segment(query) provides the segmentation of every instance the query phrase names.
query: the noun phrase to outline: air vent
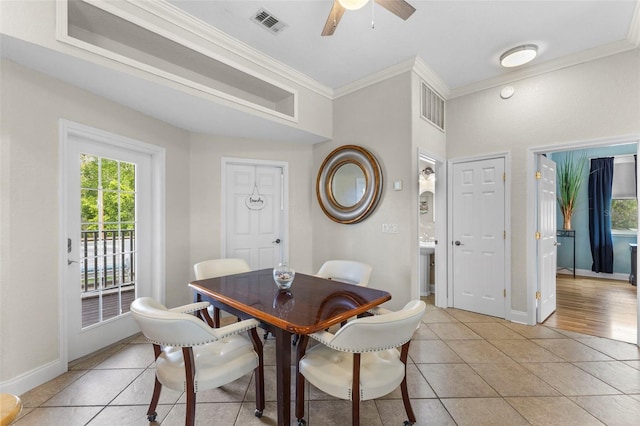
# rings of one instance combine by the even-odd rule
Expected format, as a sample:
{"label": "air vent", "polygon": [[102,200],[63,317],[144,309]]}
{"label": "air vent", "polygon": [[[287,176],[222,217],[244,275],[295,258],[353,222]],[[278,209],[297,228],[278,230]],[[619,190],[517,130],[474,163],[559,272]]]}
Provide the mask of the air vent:
{"label": "air vent", "polygon": [[274,34],[277,34],[286,28],[287,25],[269,12],[266,9],[262,8],[255,13],[252,19],[252,21]]}
{"label": "air vent", "polygon": [[421,99],[421,117],[439,128],[440,130],[444,131],[444,112],[445,100],[424,82],[422,82]]}

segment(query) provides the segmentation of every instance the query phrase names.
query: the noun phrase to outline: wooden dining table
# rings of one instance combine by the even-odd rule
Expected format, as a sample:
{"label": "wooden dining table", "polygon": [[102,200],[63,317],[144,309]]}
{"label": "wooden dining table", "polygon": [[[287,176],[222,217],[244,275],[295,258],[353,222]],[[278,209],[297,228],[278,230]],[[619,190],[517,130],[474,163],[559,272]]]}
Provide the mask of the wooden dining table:
{"label": "wooden dining table", "polygon": [[339,282],[297,272],[290,290],[279,290],[273,279],[272,268],[243,273],[194,281],[188,285],[194,290],[194,301],[208,301],[213,305],[242,319],[254,318],[260,321],[262,327],[275,337],[276,351],[277,413],[278,425],[290,425],[291,379],[291,336],[295,334],[305,335],[329,328],[333,325],[341,323],[391,299],[391,295],[386,291]]}

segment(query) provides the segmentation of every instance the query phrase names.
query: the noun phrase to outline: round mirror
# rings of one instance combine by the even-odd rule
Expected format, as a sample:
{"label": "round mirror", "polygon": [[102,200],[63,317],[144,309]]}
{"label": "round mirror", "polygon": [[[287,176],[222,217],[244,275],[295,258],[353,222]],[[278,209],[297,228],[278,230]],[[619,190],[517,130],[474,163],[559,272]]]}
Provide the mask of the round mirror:
{"label": "round mirror", "polygon": [[331,189],[336,202],[341,206],[345,208],[349,208],[354,206],[363,198],[366,185],[366,179],[363,171],[356,163],[346,163],[337,168],[331,180]]}
{"label": "round mirror", "polygon": [[318,200],[322,209],[328,217],[339,223],[349,224],[360,222],[373,212],[380,199],[382,191],[382,176],[381,169],[375,157],[364,148],[353,145],[347,145],[338,148],[329,154],[321,166],[318,175],[316,188]]}

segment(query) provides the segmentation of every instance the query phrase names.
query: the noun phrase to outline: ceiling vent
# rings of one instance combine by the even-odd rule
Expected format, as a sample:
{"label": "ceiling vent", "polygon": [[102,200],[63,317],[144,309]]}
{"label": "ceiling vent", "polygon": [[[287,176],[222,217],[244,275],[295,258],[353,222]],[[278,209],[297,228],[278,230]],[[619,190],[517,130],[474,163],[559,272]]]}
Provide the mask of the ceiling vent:
{"label": "ceiling vent", "polygon": [[434,125],[441,130],[444,131],[445,119],[444,121],[445,107],[445,100],[424,82],[422,82],[421,99],[421,117]]}
{"label": "ceiling vent", "polygon": [[276,17],[271,14],[270,12],[263,8],[262,8],[256,12],[251,20],[260,26],[264,28],[273,34],[277,34],[283,30],[288,26]]}

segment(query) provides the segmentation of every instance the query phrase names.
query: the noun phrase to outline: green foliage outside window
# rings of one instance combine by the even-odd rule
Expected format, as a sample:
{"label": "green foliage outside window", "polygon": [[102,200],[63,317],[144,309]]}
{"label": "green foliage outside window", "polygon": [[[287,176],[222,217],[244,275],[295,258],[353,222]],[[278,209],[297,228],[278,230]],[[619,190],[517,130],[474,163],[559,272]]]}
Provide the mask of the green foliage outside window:
{"label": "green foliage outside window", "polygon": [[637,230],[637,199],[613,199],[611,206],[611,226],[613,230]]}
{"label": "green foliage outside window", "polygon": [[[99,223],[102,222],[104,230],[135,229],[135,165],[90,155],[81,154],[81,218],[83,230],[99,230]],[[100,209],[102,203],[102,215]]]}

